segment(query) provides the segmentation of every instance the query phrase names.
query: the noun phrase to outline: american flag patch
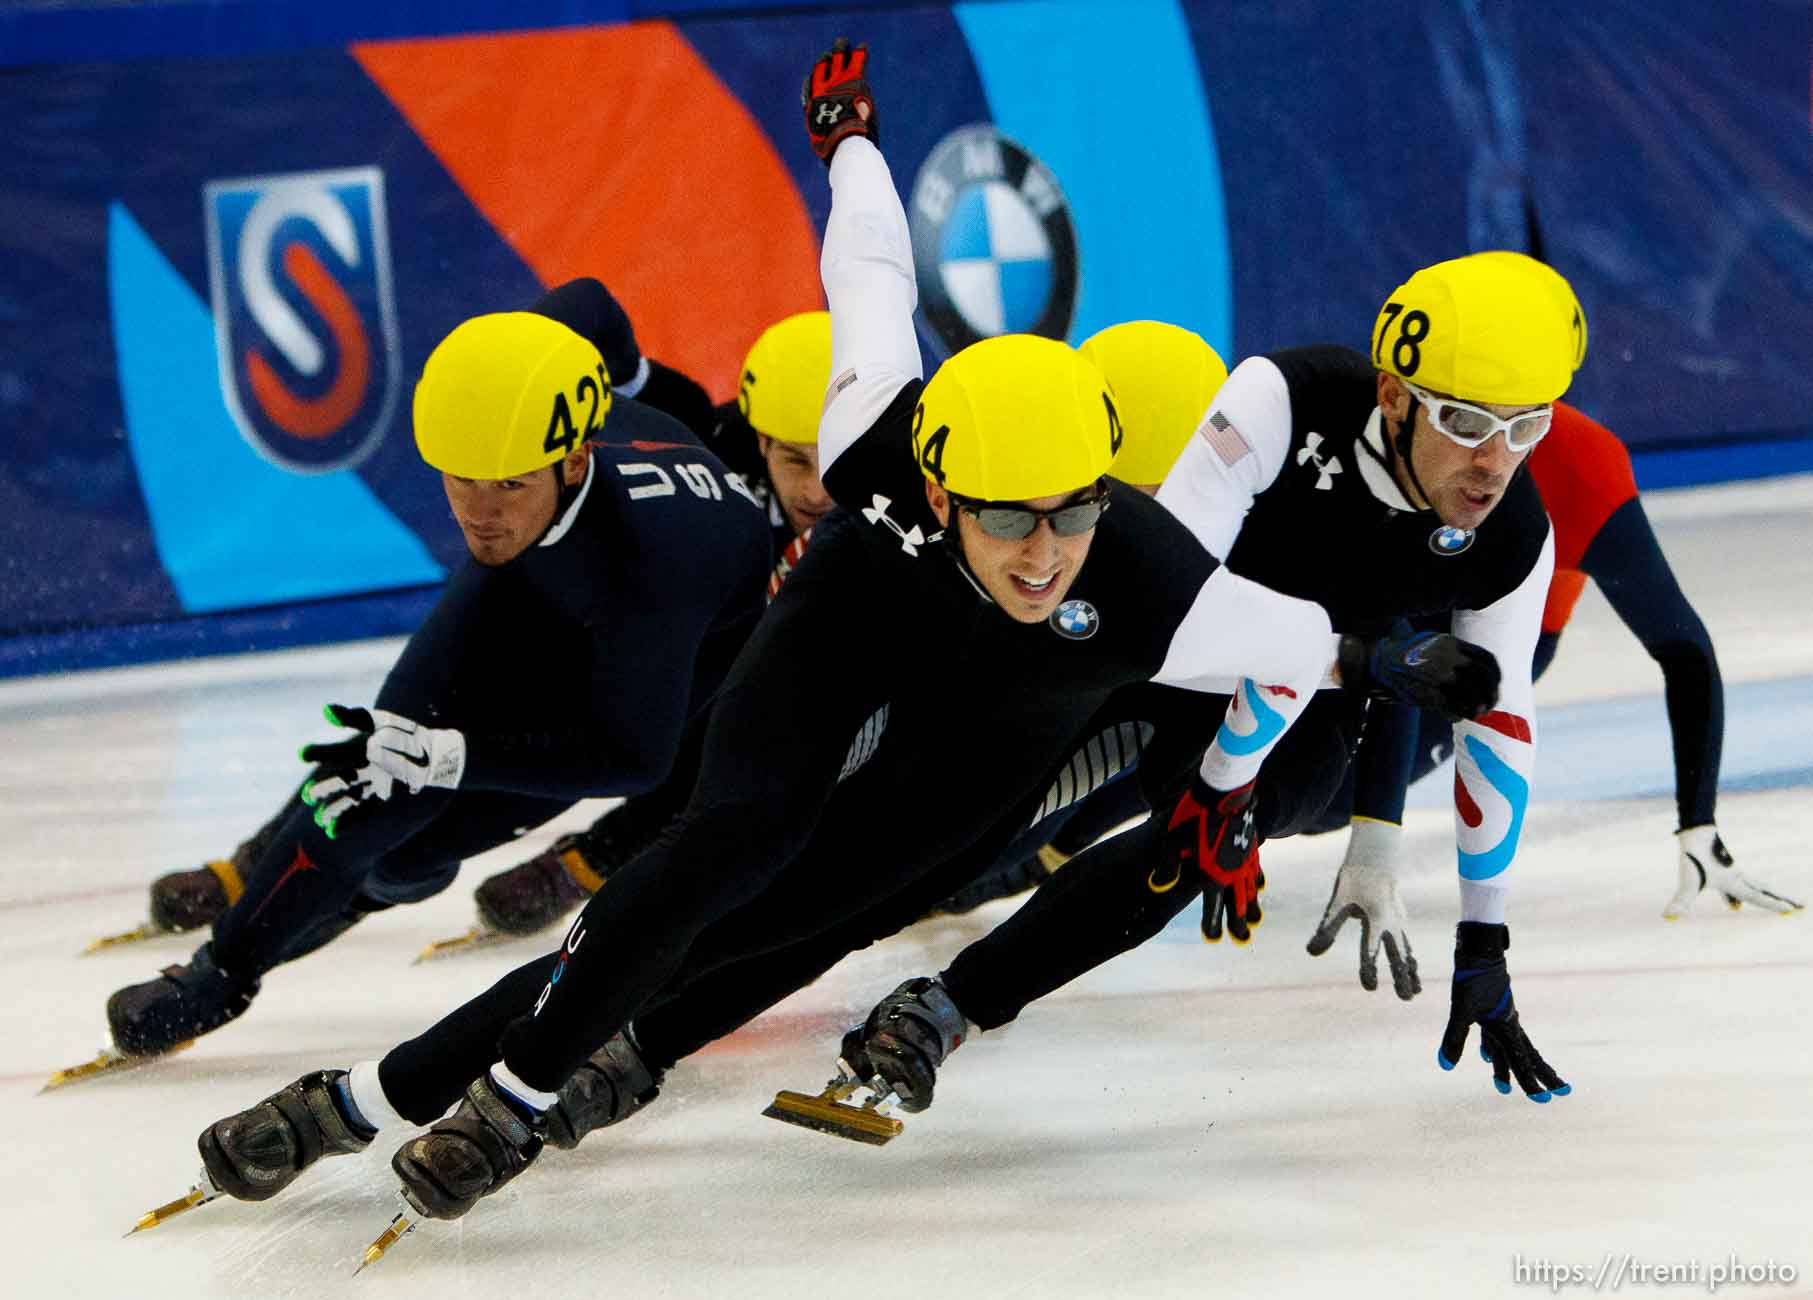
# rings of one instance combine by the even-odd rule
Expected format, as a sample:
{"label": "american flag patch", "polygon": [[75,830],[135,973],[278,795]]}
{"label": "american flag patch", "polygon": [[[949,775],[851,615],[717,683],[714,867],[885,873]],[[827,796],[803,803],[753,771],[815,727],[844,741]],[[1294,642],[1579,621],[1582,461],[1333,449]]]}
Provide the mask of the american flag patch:
{"label": "american flag patch", "polygon": [[1237,427],[1233,424],[1219,411],[1213,411],[1199,429],[1199,434],[1216,453],[1225,465],[1231,467],[1250,454],[1252,450]]}
{"label": "american flag patch", "polygon": [[828,387],[821,413],[828,409],[833,400],[846,388],[856,381],[857,376],[855,368],[849,368],[835,379]]}

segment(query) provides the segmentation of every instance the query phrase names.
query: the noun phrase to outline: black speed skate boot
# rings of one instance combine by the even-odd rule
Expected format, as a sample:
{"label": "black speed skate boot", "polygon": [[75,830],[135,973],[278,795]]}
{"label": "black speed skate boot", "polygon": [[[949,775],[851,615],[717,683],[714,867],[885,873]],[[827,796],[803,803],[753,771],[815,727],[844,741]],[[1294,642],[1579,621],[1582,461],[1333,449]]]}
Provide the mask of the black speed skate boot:
{"label": "black speed skate boot", "polygon": [[549,849],[482,882],[475,892],[475,903],[483,925],[508,935],[532,935],[558,922],[564,914],[589,897],[602,884],[603,876],[592,867],[578,834],[561,836]]}
{"label": "black speed skate boot", "polygon": [[1040,885],[1068,860],[1069,856],[1050,843],[1040,847],[1034,855],[991,870],[955,893],[932,912],[932,916],[965,914],[989,902],[1017,895]]}
{"label": "black speed skate boot", "polygon": [[841,1061],[861,1083],[891,1088],[904,1111],[920,1113],[932,1104],[937,1071],[947,1057],[961,1045],[972,1028],[938,979],[919,977],[906,981],[876,1005],[865,1022],[846,1033],[841,1046]]}
{"label": "black speed skate boot", "polygon": [[253,858],[262,853],[279,828],[288,812],[287,806],[248,839],[237,846],[229,859],[212,860],[193,870],[168,873],[157,878],[150,887],[150,916],[152,924],[161,931],[176,933],[191,931],[210,925],[243,893],[243,874],[250,869]]}
{"label": "black speed skate boot", "polygon": [[117,990],[107,1001],[107,1017],[116,1049],[127,1056],[150,1056],[160,1054],[234,1020],[246,1010],[261,987],[259,978],[234,975],[215,964],[211,941],[200,946],[188,964],[168,966],[158,979]]}
{"label": "black speed skate boot", "polygon": [[239,1200],[262,1202],[286,1188],[302,1171],[325,1156],[355,1154],[368,1148],[376,1132],[353,1123],[344,1113],[335,1094],[337,1084],[347,1076],[343,1069],[309,1073],[248,1109],[215,1122],[202,1132],[197,1142],[206,1173],[221,1191]]}
{"label": "black speed skate boot", "polygon": [[392,1158],[393,1169],[402,1182],[404,1199],[424,1217],[457,1220],[483,1197],[496,1191],[527,1168],[543,1148],[545,1124],[542,1116],[507,1095],[487,1074],[470,1085],[454,1114],[436,1123],[426,1134],[405,1143]]}
{"label": "black speed skate boot", "polygon": [[657,1098],[662,1075],[650,1071],[631,1042],[620,1032],[578,1069],[559,1092],[559,1100],[546,1114],[546,1140],[560,1149],[573,1149],[588,1132],[623,1121]]}

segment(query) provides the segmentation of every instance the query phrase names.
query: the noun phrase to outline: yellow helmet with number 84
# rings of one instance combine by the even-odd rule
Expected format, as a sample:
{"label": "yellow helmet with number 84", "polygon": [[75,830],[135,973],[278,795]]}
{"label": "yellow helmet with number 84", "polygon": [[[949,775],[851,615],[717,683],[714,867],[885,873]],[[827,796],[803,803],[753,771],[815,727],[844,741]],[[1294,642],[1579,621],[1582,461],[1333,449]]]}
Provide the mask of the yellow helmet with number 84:
{"label": "yellow helmet with number 84", "polygon": [[984,501],[1021,501],[1067,494],[1089,486],[1106,474],[1122,442],[1121,422],[1105,378],[1091,361],[1063,342],[1027,334],[1008,334],[976,341],[944,362],[925,385],[914,419],[912,450],[924,474],[957,496]]}

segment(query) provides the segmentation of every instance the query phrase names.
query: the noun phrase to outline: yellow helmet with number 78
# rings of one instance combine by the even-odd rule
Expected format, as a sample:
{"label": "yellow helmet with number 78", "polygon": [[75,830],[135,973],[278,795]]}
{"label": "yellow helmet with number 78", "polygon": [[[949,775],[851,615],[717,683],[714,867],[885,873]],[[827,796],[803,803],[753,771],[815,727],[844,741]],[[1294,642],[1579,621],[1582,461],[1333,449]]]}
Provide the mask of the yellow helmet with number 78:
{"label": "yellow helmet with number 78", "polygon": [[1564,277],[1533,259],[1493,251],[1452,259],[1419,270],[1393,292],[1380,309],[1371,335],[1373,364],[1431,392],[1478,403],[1526,406],[1553,402],[1567,390],[1585,343],[1584,319],[1575,303],[1575,319],[1561,309]]}
{"label": "yellow helmet with number 78", "polygon": [[430,354],[414,392],[413,419],[417,450],[429,465],[462,479],[493,480],[517,477],[560,461],[583,441],[599,435],[613,398],[610,381],[598,348],[567,326],[535,312],[508,312],[475,316],[456,327]]}

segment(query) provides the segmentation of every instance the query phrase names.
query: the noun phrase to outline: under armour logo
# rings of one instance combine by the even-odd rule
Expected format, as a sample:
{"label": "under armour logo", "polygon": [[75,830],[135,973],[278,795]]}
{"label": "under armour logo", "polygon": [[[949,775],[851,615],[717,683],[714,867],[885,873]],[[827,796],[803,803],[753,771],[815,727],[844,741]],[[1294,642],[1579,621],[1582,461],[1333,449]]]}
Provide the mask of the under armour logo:
{"label": "under armour logo", "polygon": [[816,114],[817,122],[821,125],[835,124],[841,117],[844,108],[840,103],[826,101],[819,105]]}
{"label": "under armour logo", "polygon": [[1253,819],[1249,812],[1241,818],[1233,837],[1233,842],[1236,847],[1244,851],[1251,845],[1253,836]]}
{"label": "under armour logo", "polygon": [[1297,453],[1296,461],[1298,464],[1313,463],[1318,472],[1318,479],[1315,487],[1319,490],[1331,490],[1333,485],[1333,476],[1342,472],[1342,466],[1337,457],[1332,457],[1326,462],[1319,456],[1319,449],[1323,442],[1322,435],[1311,431],[1306,438],[1306,446]]}
{"label": "under armour logo", "polygon": [[861,513],[869,523],[883,525],[893,532],[901,541],[902,550],[911,556],[918,556],[918,547],[925,544],[928,540],[917,525],[906,530],[886,512],[891,505],[891,498],[874,493],[872,507],[864,508]]}

